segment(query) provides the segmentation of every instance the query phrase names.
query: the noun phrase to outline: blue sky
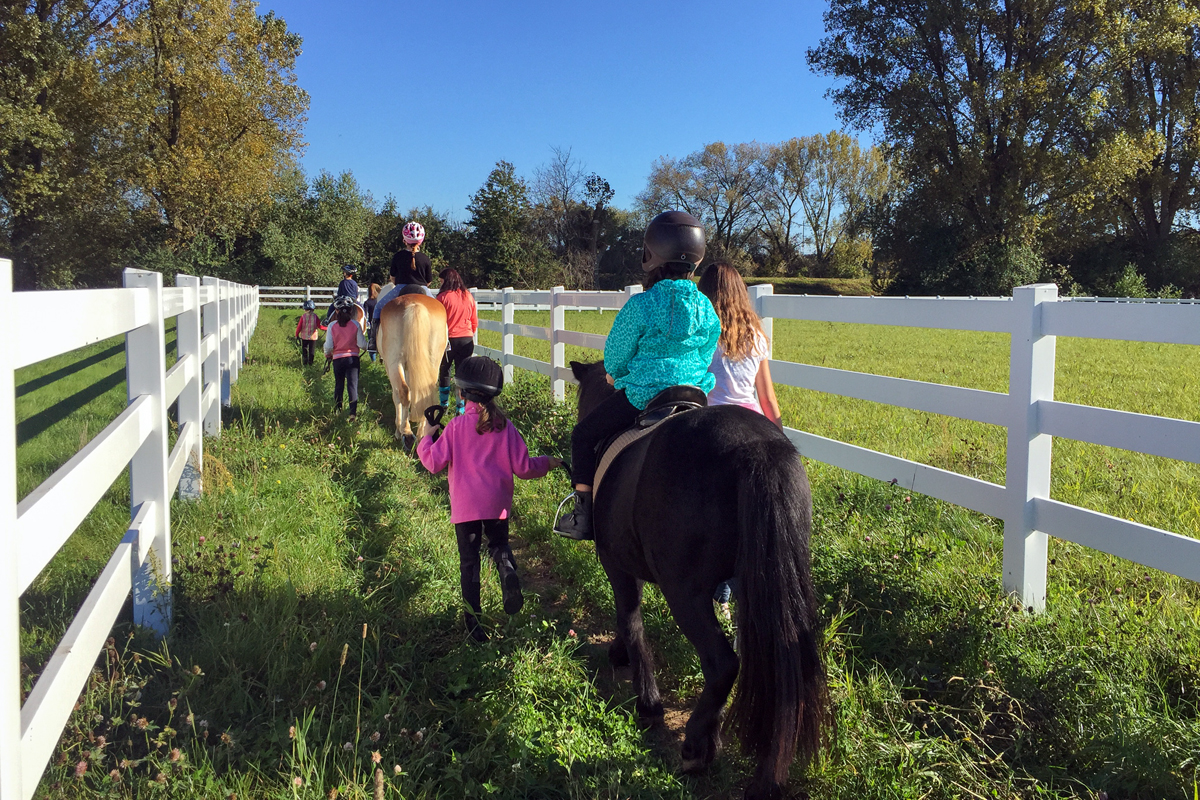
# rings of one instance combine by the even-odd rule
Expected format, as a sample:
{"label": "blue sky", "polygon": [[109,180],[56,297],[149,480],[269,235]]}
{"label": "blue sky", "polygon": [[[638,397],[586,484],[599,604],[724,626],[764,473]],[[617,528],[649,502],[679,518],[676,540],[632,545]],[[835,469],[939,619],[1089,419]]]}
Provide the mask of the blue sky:
{"label": "blue sky", "polygon": [[498,159],[510,160],[525,177],[550,159],[552,145],[571,149],[574,158],[611,182],[617,206],[631,207],[656,157],[683,156],[713,141],[777,141],[841,127],[825,94],[831,81],[808,71],[803,54],[821,38],[824,2],[561,2],[446,0],[431,2],[260,0],[260,11],[274,10],[305,40],[297,68],[299,82],[312,96],[303,164],[307,173],[350,171],[379,200],[392,193],[402,209],[427,204],[465,221],[465,206]]}

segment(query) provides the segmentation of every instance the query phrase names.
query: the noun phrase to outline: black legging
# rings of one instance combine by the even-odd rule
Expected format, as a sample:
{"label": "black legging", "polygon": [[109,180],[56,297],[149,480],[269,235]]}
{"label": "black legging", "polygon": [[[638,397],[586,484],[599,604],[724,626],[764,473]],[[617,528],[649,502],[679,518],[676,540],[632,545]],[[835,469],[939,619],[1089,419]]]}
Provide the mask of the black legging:
{"label": "black legging", "polygon": [[358,384],[360,368],[360,357],[356,355],[333,359],[333,370],[335,378],[335,408],[341,409],[343,392],[345,389],[348,395],[350,414],[356,414],[358,399]]}
{"label": "black legging", "polygon": [[509,524],[506,520],[478,520],[454,524],[460,560],[460,584],[463,597],[469,607],[477,614],[481,611],[480,596],[481,588],[480,571],[481,567],[480,550],[483,535],[487,535],[489,556],[496,563],[502,586],[508,574],[516,571],[516,565],[509,543]]}
{"label": "black legging", "polygon": [[575,426],[572,435],[572,477],[576,484],[592,485],[597,465],[596,447],[609,438],[631,427],[638,417],[639,410],[628,401],[624,390],[620,390],[606,399]]}
{"label": "black legging", "polygon": [[439,386],[444,388],[451,386],[450,369],[453,363],[456,374],[462,363],[473,354],[474,341],[472,337],[450,337],[448,348],[442,359],[439,375]]}
{"label": "black legging", "polygon": [[302,365],[310,365],[314,363],[314,359],[316,340],[303,339],[301,340],[302,348]]}

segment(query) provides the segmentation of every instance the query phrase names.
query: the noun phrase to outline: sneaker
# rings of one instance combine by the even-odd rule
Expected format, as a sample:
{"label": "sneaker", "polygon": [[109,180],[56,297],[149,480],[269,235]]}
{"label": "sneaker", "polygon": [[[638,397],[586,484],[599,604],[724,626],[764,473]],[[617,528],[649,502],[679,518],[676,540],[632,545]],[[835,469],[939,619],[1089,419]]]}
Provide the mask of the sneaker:
{"label": "sneaker", "polygon": [[593,540],[592,523],[592,492],[575,491],[573,495],[574,503],[572,511],[558,519],[553,531],[566,538],[574,540]]}
{"label": "sneaker", "polygon": [[522,594],[519,578],[516,572],[512,571],[505,576],[502,584],[503,606],[505,612],[510,615],[514,615],[520,612],[524,603],[523,592]]}

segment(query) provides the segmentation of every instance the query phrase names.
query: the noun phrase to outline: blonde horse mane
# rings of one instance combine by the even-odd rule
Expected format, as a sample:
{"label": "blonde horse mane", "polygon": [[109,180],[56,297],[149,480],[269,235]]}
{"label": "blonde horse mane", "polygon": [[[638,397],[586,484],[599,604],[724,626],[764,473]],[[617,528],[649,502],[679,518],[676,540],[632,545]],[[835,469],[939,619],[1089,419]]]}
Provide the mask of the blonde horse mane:
{"label": "blonde horse mane", "polygon": [[445,309],[438,300],[423,295],[402,295],[387,304],[381,311],[377,341],[378,351],[391,383],[396,411],[396,438],[411,435],[410,418],[418,419],[417,435],[423,435],[425,424],[423,412],[426,407],[437,404],[439,366],[445,351],[448,339]]}

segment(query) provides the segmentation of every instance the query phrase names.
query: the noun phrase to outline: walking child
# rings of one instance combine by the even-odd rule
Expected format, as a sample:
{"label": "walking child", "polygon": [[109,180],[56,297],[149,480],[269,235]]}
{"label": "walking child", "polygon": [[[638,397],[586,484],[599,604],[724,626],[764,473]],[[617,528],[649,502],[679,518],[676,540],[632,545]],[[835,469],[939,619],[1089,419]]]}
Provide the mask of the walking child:
{"label": "walking child", "polygon": [[315,303],[311,300],[305,300],[302,305],[304,312],[298,320],[295,335],[296,340],[301,343],[302,351],[302,365],[310,365],[314,364],[315,346],[320,331],[326,330],[326,326],[322,324],[320,318],[315,312]]}
{"label": "walking child", "polygon": [[343,402],[343,390],[348,394],[350,421],[355,421],[358,401],[358,385],[361,350],[366,347],[366,340],[360,327],[352,318],[355,303],[347,297],[339,297],[334,304],[335,321],[328,328],[324,346],[326,360],[331,360],[335,378],[335,409],[341,410]]}
{"label": "walking child", "polygon": [[[436,298],[446,307],[448,331],[448,348],[440,366],[439,377],[440,404],[448,407],[451,387],[450,372],[452,364],[457,372],[465,361],[473,355],[474,336],[478,328],[477,310],[474,298],[466,288],[457,270],[451,268],[440,272],[441,289]],[[461,415],[464,410],[464,401],[459,399],[457,411]]]}
{"label": "walking child", "polygon": [[466,412],[452,419],[438,438],[443,407],[435,406],[425,411],[429,423],[416,451],[422,463],[433,474],[449,468],[450,505],[460,558],[460,582],[463,598],[469,609],[463,614],[469,634],[478,642],[488,639],[476,618],[480,611],[480,549],[484,535],[488,540],[488,554],[498,568],[505,612],[511,615],[520,611],[524,602],[517,569],[509,543],[509,522],[513,498],[513,475],[526,480],[540,478],[562,462],[548,456],[530,457],[524,439],[495,402],[503,387],[503,371],[497,363],[485,357],[470,357],[457,368],[455,382],[466,402]]}
{"label": "walking child", "polygon": [[708,395],[708,405],[738,405],[763,414],[782,429],[781,411],[775,393],[769,367],[770,347],[760,320],[751,304],[744,280],[732,265],[722,260],[711,265],[699,280],[698,288],[712,303],[721,324],[721,332],[717,349],[709,369],[715,379],[715,385]]}

